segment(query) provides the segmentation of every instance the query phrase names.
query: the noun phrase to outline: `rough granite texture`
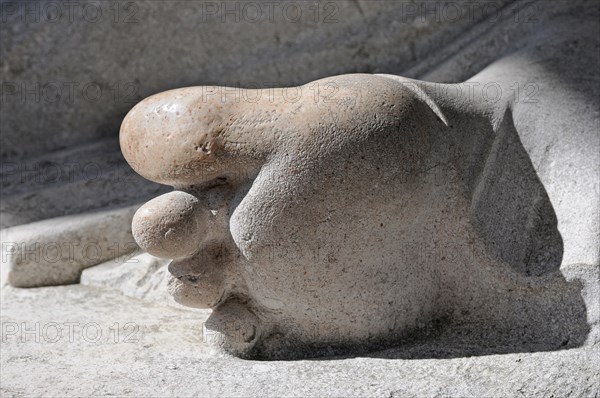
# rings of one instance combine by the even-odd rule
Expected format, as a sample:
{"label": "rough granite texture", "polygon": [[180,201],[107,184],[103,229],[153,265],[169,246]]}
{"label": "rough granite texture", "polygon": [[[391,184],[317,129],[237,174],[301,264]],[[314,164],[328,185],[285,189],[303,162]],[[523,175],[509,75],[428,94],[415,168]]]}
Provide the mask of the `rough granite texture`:
{"label": "rough granite texture", "polygon": [[[207,328],[223,336],[225,351],[247,358],[294,358],[318,355],[329,350],[363,351],[395,342],[435,322],[490,324],[502,330],[494,338],[500,341],[512,333],[523,333],[522,342],[579,345],[598,338],[598,268],[600,264],[599,180],[600,150],[598,91],[598,61],[597,22],[568,15],[544,16],[537,36],[524,38],[516,51],[498,58],[466,82],[455,84],[434,83],[387,74],[348,74],[321,79],[296,87],[244,91],[252,101],[221,95],[229,89],[216,86],[199,86],[171,90],[148,97],[131,109],[120,128],[122,153],[135,171],[149,180],[173,186],[176,190],[149,201],[133,216],[133,235],[142,249],[162,258],[171,258],[169,290],[180,304],[214,310]],[[308,95],[317,86],[318,96]]]}
{"label": "rough granite texture", "polygon": [[[171,189],[142,179],[128,166],[118,148],[117,130],[125,115],[141,98],[173,88],[211,84],[250,88],[300,85],[323,77],[351,73],[379,73],[444,83],[472,82],[497,83],[504,87],[499,102],[514,94],[511,111],[486,114],[502,134],[498,140],[483,143],[490,162],[476,164],[477,171],[488,177],[476,192],[470,211],[487,253],[507,266],[520,280],[519,289],[506,296],[491,283],[486,317],[461,315],[463,323],[444,319],[399,340],[403,345],[381,350],[374,346],[348,357],[331,358],[326,349],[319,360],[258,362],[217,355],[202,341],[202,330],[211,310],[185,309],[167,297],[167,264],[147,254],[126,256],[83,270],[80,285],[27,289],[2,286],[1,308],[0,385],[1,396],[127,395],[132,396],[476,396],[600,396],[600,342],[599,189],[599,7],[596,1],[496,1],[484,12],[451,20],[408,10],[409,2],[357,1],[333,1],[335,23],[323,23],[328,11],[322,8],[317,23],[311,15],[294,24],[279,15],[274,22],[221,22],[222,13],[204,18],[201,2],[134,1],[134,9],[122,9],[116,24],[108,1],[101,20],[92,24],[77,16],[75,21],[24,23],[18,9],[15,14],[3,4],[0,43],[2,92],[0,151],[2,155],[0,225],[28,231],[27,224],[46,219],[57,232],[70,228],[62,216],[135,205]],[[55,324],[96,322],[106,338],[94,344],[84,340],[76,329],[75,340],[21,342],[21,327],[46,329],[52,338]],[[418,84],[409,86],[439,116],[452,107],[465,111],[459,99],[443,100],[439,86]],[[34,273],[28,284],[76,282],[82,263],[58,264],[66,279],[59,273]],[[440,251],[408,245],[420,261],[433,254],[460,262],[453,247]],[[137,323],[140,343],[114,343],[114,322],[121,326],[120,342]],[[106,239],[105,229],[86,228],[85,239]],[[113,232],[130,236],[130,223],[123,223]],[[51,102],[56,84],[64,90],[61,100]],[[440,11],[441,1],[420,3]],[[103,95],[97,100],[89,98],[99,86]],[[452,2],[465,10],[472,1]],[[73,101],[67,98],[68,87],[75,87]],[[93,2],[82,1],[76,11]],[[482,274],[468,274],[465,282]],[[524,287],[522,278],[535,282]],[[92,83],[90,92],[81,89]]]}
{"label": "rough granite texture", "polygon": [[[172,258],[170,290],[177,302],[194,307],[215,309],[210,320],[226,341],[224,349],[239,356],[270,358],[311,356],[331,347],[363,350],[395,342],[405,334],[443,319],[449,323],[487,322],[506,330],[498,335],[525,329],[524,341],[582,345],[587,333],[599,326],[594,301],[598,296],[598,221],[589,216],[598,212],[596,197],[600,144],[594,127],[598,114],[591,112],[576,119],[569,110],[587,106],[573,97],[566,100],[548,86],[555,74],[530,71],[520,61],[538,57],[537,50],[529,47],[489,66],[469,83],[493,83],[508,91],[510,81],[502,73],[540,78],[540,97],[532,104],[508,96],[490,105],[478,91],[469,97],[467,84],[439,85],[388,75],[351,74],[322,79],[300,87],[303,92],[312,85],[336,86],[338,97],[327,103],[305,98],[286,102],[284,89],[273,90],[272,98],[257,90],[258,102],[231,102],[205,95],[212,87],[196,87],[167,91],[140,102],[127,116],[121,129],[121,147],[128,162],[144,177],[176,188],[142,206],[133,218],[133,234],[141,248],[158,257]],[[580,127],[565,140],[559,125],[569,118]],[[544,62],[550,64],[560,59],[562,48],[557,45],[553,56],[546,51]],[[553,122],[541,128],[545,108],[555,110]],[[583,186],[565,188],[562,180],[578,180]],[[458,90],[458,101],[445,93],[451,88]],[[548,323],[560,324],[555,330]]]}
{"label": "rough granite texture", "polygon": [[167,267],[170,260],[161,259],[144,252],[135,252],[86,269],[81,272],[80,284],[110,290],[118,291],[127,296],[140,299],[157,304],[172,306],[178,308],[187,308],[175,302],[167,290],[167,285],[169,273]]}
{"label": "rough granite texture", "polygon": [[[152,396],[250,397],[474,397],[598,397],[600,389],[600,350],[596,347],[561,349],[545,352],[510,352],[502,354],[482,355],[478,350],[489,343],[484,335],[479,341],[463,341],[464,331],[360,356],[292,361],[252,361],[216,355],[203,343],[199,326],[206,320],[207,313],[201,310],[182,310],[154,305],[118,294],[78,285],[72,286],[19,290],[3,288],[1,305],[3,341],[0,372],[0,389],[2,397],[55,396]],[[38,322],[40,332],[21,337],[22,321],[31,331]],[[58,338],[53,322],[63,327],[62,337]],[[69,339],[68,322],[72,322],[73,338]],[[121,331],[115,341],[115,323]],[[97,330],[101,330],[101,337],[95,343]]]}

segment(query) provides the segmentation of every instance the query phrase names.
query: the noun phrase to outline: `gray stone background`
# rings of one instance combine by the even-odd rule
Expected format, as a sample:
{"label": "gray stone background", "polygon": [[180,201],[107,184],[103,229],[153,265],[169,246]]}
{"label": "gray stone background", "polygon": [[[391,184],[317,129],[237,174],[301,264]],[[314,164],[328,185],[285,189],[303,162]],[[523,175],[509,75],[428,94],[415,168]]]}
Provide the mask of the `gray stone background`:
{"label": "gray stone background", "polygon": [[[114,1],[81,1],[1,2],[0,45],[1,72],[0,151],[2,157],[0,219],[4,242],[29,238],[35,230],[35,239],[104,239],[109,248],[113,229],[131,215],[131,207],[170,189],[138,178],[121,157],[118,145],[118,129],[123,117],[135,103],[151,94],[178,87],[213,84],[241,87],[295,86],[325,76],[356,72],[395,74],[437,82],[460,82],[478,73],[493,61],[519,49],[543,29],[567,18],[576,21],[598,18],[597,1],[373,1],[351,1],[289,2]],[[79,284],[53,288],[21,289],[2,286],[2,352],[0,386],[3,396],[74,395],[223,396],[583,396],[598,397],[600,388],[600,357],[597,344],[565,349],[559,347],[503,351],[486,339],[485,330],[473,339],[471,330],[450,330],[428,342],[416,342],[363,357],[265,363],[210,356],[197,331],[209,312],[181,308],[167,300],[162,287],[165,264],[135,252],[137,263],[128,262],[130,256],[85,270]],[[64,266],[49,276],[48,267],[34,270],[41,277],[30,286],[78,282],[81,269],[108,260],[102,256],[96,263],[77,263],[66,275]],[[55,342],[43,330],[51,323],[57,323],[67,337],[66,322],[76,322],[74,339],[62,338]],[[122,333],[116,342],[110,328],[117,322],[123,334],[129,321],[137,327],[132,343],[126,342]],[[84,326],[94,322],[104,334],[98,341],[91,339]],[[579,64],[575,46],[571,58],[574,68],[595,66]],[[598,295],[588,292],[588,304],[600,303]],[[23,337],[23,327],[34,329],[37,323],[39,331]],[[598,81],[593,81],[589,92],[597,93]],[[600,31],[596,25],[588,34],[597,37]],[[597,272],[587,278],[598,279]]]}
{"label": "gray stone background", "polygon": [[[535,29],[540,20],[535,16],[538,7],[504,0],[476,2],[460,1],[445,5],[439,2],[358,1],[298,1],[270,3],[238,1],[232,3],[191,1],[80,2],[76,5],[47,1],[29,3],[3,2],[0,55],[2,66],[1,152],[3,161],[2,227],[112,206],[135,203],[156,195],[161,188],[136,179],[120,155],[117,140],[120,122],[135,103],[152,94],[178,87],[214,84],[245,88],[296,85],[327,76],[353,72],[397,74],[443,82],[461,81],[471,76],[502,53],[516,49],[513,39]],[[507,36],[499,39],[488,31],[504,21]]]}

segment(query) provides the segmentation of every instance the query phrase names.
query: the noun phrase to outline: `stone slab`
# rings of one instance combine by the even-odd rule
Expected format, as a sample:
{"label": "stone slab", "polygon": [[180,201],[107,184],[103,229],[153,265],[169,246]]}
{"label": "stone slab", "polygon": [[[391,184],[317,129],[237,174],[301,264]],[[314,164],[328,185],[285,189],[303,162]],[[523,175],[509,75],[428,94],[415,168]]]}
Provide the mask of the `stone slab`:
{"label": "stone slab", "polygon": [[[597,397],[600,390],[600,350],[597,345],[573,349],[544,352],[516,352],[498,355],[476,355],[461,358],[443,352],[434,339],[416,344],[407,349],[392,349],[363,356],[312,360],[259,362],[214,355],[203,344],[199,329],[207,313],[156,306],[109,291],[99,291],[91,287],[73,285],[69,286],[29,289],[3,288],[1,297],[2,331],[0,387],[2,397],[49,396],[156,396],[249,397],[490,397],[539,397],[558,396]],[[73,338],[69,340],[67,322],[73,322]],[[63,328],[63,336],[57,339],[55,323]],[[117,323],[121,333],[115,342],[114,328]],[[31,332],[22,337],[23,324]],[[95,343],[97,329],[103,334]]]}
{"label": "stone slab", "polygon": [[77,283],[83,269],[135,251],[138,247],[133,238],[130,225],[132,217],[139,205],[129,207],[55,218],[5,229],[1,231],[2,255],[2,284],[10,284],[17,287],[31,287]]}

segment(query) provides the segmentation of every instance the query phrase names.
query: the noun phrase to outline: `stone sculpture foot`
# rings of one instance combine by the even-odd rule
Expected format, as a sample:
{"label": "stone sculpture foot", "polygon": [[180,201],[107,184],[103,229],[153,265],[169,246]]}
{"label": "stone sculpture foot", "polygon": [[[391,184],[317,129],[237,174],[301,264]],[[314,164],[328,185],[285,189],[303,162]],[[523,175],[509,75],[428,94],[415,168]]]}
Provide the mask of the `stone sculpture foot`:
{"label": "stone sculpture foot", "polygon": [[120,131],[121,148],[130,166],[147,179],[176,188],[140,207],[133,220],[133,235],[140,246],[154,256],[173,259],[169,267],[173,276],[168,288],[177,301],[188,306],[215,309],[205,328],[208,342],[239,357],[290,357],[323,353],[332,348],[367,348],[391,343],[441,317],[482,316],[490,312],[490,306],[516,289],[529,289],[529,283],[490,253],[472,211],[481,168],[469,166],[485,163],[486,150],[502,128],[510,133],[510,117],[500,124],[477,101],[454,109],[440,101],[426,84],[394,77],[358,74],[333,77],[291,89],[239,90],[216,87],[189,87],[157,94],[136,105],[126,117]]}
{"label": "stone sculpture foot", "polygon": [[[138,173],[153,181],[174,186],[176,191],[156,198],[140,208],[133,221],[134,236],[141,247],[156,256],[174,259],[169,268],[174,277],[169,287],[176,300],[190,306],[215,309],[212,324],[225,329],[254,331],[242,341],[233,341],[230,333],[218,332],[229,343],[222,346],[239,356],[249,355],[257,341],[269,341],[269,336],[282,335],[295,344],[343,344],[369,340],[377,341],[427,322],[433,316],[438,288],[431,270],[416,271],[420,266],[401,262],[394,248],[397,239],[386,232],[391,228],[413,229],[399,217],[394,220],[380,207],[400,208],[406,200],[405,189],[396,184],[407,175],[384,175],[385,170],[395,170],[404,161],[414,162],[424,155],[422,144],[432,130],[444,126],[427,105],[410,92],[386,78],[368,75],[347,75],[319,81],[293,89],[250,90],[240,94],[245,100],[233,97],[218,87],[195,87],[169,91],[146,99],[130,111],[121,128],[121,146],[126,159]],[[350,197],[338,194],[351,183],[358,189]],[[365,231],[346,243],[348,233],[357,229]],[[239,313],[242,325],[224,325],[235,320]],[[386,275],[401,266],[403,275]],[[347,245],[354,247],[351,251],[342,250]],[[394,292],[389,283],[398,285]]]}

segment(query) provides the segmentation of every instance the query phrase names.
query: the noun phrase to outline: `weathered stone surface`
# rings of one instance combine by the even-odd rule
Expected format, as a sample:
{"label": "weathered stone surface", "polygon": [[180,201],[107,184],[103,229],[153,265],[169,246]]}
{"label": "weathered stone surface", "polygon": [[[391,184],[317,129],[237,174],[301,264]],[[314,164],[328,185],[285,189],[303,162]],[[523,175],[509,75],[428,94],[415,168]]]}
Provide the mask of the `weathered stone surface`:
{"label": "weathered stone surface", "polygon": [[[442,85],[390,75],[351,74],[322,79],[294,88],[294,101],[289,98],[290,88],[246,91],[249,101],[214,94],[228,91],[223,87],[188,87],[154,95],[135,105],[123,122],[119,139],[126,159],[138,173],[152,181],[173,186],[177,190],[148,202],[134,217],[135,238],[143,249],[162,257],[175,259],[168,267],[176,279],[172,291],[181,304],[215,309],[210,320],[216,325],[229,324],[234,332],[222,332],[224,350],[239,356],[273,358],[311,355],[328,350],[363,350],[391,343],[442,318],[450,324],[485,320],[503,330],[494,339],[527,328],[523,341],[580,345],[597,337],[598,314],[592,312],[599,287],[595,280],[570,275],[571,269],[594,273],[600,265],[600,235],[598,191],[600,140],[596,127],[600,110],[597,103],[598,87],[585,82],[600,80],[597,68],[571,67],[570,57],[575,53],[582,65],[598,64],[596,22],[583,22],[564,15],[560,19],[567,27],[554,28],[557,21],[548,16],[537,29],[545,33],[521,44],[519,50],[500,58],[463,84]],[[526,88],[533,80],[534,95],[523,98],[514,92],[514,86]],[[236,332],[250,330],[252,338],[240,342]],[[562,326],[548,329],[548,319],[556,319]],[[585,37],[585,42],[573,50],[573,39]],[[305,94],[315,87],[321,88],[317,97]],[[565,85],[587,95],[570,95]],[[489,87],[496,89],[496,97],[489,99]],[[241,326],[231,324],[239,313]],[[576,187],[563,181],[579,181]],[[334,95],[322,94],[329,87]]]}
{"label": "weathered stone surface", "polygon": [[[455,17],[453,8],[443,8],[435,2],[413,6],[405,2],[335,1],[312,3],[294,1],[268,2],[241,1],[228,5],[221,2],[123,1],[108,3],[88,0],[75,3],[46,1],[27,6],[19,2],[8,2],[2,10],[0,57],[2,61],[3,101],[0,120],[2,132],[0,150],[4,159],[13,160],[87,142],[92,139],[114,137],[125,114],[140,99],[171,88],[205,84],[259,87],[296,85],[322,77],[356,71],[372,73],[404,70],[419,65],[424,58],[452,43],[467,29],[477,24],[492,25],[500,17],[512,18],[511,10],[503,10],[510,0],[497,0],[491,8],[465,0],[457,1],[460,11]],[[441,12],[450,12],[450,18],[445,18]],[[260,15],[253,10],[258,5]]]}
{"label": "weathered stone surface", "polygon": [[33,287],[77,283],[83,269],[135,251],[138,247],[133,238],[130,228],[123,227],[131,222],[133,216],[139,205],[131,207],[73,216],[66,216],[18,226],[2,230],[1,234],[2,250],[2,285],[9,284],[16,287]]}
{"label": "weathered stone surface", "polygon": [[118,291],[130,297],[141,299],[160,305],[167,305],[179,308],[189,308],[176,303],[168,292],[167,287],[170,276],[167,267],[170,260],[161,259],[144,252],[135,252],[86,269],[82,271],[80,281],[82,285]]}
{"label": "weathered stone surface", "polygon": [[[472,156],[461,164],[472,164],[480,180],[467,178],[466,186],[476,186],[467,212],[446,219],[459,228],[466,218],[472,222],[476,244],[464,245],[462,231],[442,229],[434,222],[429,232],[447,244],[430,244],[427,237],[404,244],[403,259],[417,264],[439,262],[444,274],[453,274],[457,263],[483,266],[485,272],[463,273],[465,290],[459,291],[477,310],[457,311],[429,328],[391,342],[402,346],[380,351],[372,347],[353,347],[358,351],[373,350],[369,357],[317,361],[257,362],[210,356],[200,334],[209,310],[158,308],[166,284],[180,301],[199,302],[202,281],[182,278],[205,259],[176,260],[175,277],[167,283],[164,269],[145,256],[139,268],[113,261],[84,270],[85,282],[100,289],[68,287],[19,290],[3,287],[2,310],[3,321],[26,322],[99,322],[106,330],[115,323],[139,322],[144,332],[144,345],[134,347],[100,343],[47,344],[14,342],[2,343],[2,395],[93,395],[338,396],[594,396],[599,389],[598,348],[600,311],[598,213],[598,8],[586,1],[485,2],[490,16],[464,14],[470,6],[481,12],[481,1],[413,3],[438,11],[457,5],[464,11],[460,19],[407,13],[408,2],[335,2],[341,16],[336,24],[274,23],[221,22],[222,12],[204,24],[199,3],[138,2],[140,25],[112,24],[107,18],[97,23],[23,23],[20,13],[0,25],[2,93],[1,128],[2,175],[1,228],[111,206],[128,206],[166,192],[163,186],[139,180],[125,186],[110,176],[124,164],[115,141],[117,126],[134,102],[148,95],[178,87],[203,84],[256,87],[299,85],[324,76],[355,72],[388,73],[435,82],[469,82],[448,101],[448,86],[401,83],[443,120],[457,120],[456,113],[474,112],[465,99],[484,86],[494,102],[496,84],[503,88],[497,102],[511,105],[482,116],[481,126],[493,121],[493,139],[474,142]],[[101,165],[102,177],[54,182],[52,161],[64,170],[72,163]],[[273,242],[266,250],[295,265],[308,251],[296,241]],[[64,100],[70,82],[79,83],[74,101],[35,101],[35,94],[10,91],[14,88],[52,95],[47,83],[62,85]],[[442,163],[433,169],[417,168],[419,177],[456,181],[456,174],[465,170]],[[252,328],[227,321],[222,327],[204,329],[221,344],[229,332],[245,334]],[[100,85],[103,95],[99,101],[88,101],[80,88],[89,83]],[[111,293],[110,288],[153,302],[152,306]],[[208,219],[222,223],[223,210],[209,206]],[[373,217],[368,208],[355,231],[363,231]],[[457,196],[438,191],[428,193],[455,204]],[[217,282],[228,275],[221,271],[199,275]],[[21,177],[39,165],[41,181]],[[218,243],[208,251],[213,257],[225,254]],[[227,176],[254,179],[242,169]],[[357,255],[365,243],[357,239],[344,245],[357,247]],[[327,348],[311,350],[316,356],[335,353]],[[447,136],[455,138],[460,124],[452,124]],[[324,268],[330,269],[339,258],[330,255]],[[296,350],[310,356],[310,347],[300,344]],[[264,302],[276,309],[279,303],[268,296]],[[352,290],[359,300],[369,290]],[[110,137],[106,142],[86,143],[100,137]],[[118,234],[131,227],[125,223],[115,230]],[[484,252],[490,261],[475,261]],[[333,212],[325,224],[340,218]],[[115,87],[126,90],[114,98]],[[332,287],[315,284],[315,291]],[[335,122],[335,111],[325,116]],[[471,162],[479,156],[487,162]]]}
{"label": "weathered stone surface", "polygon": [[[481,331],[480,324],[469,325],[461,330],[449,331],[429,339],[361,356],[304,361],[252,361],[213,355],[202,339],[200,327],[206,320],[206,313],[151,305],[113,292],[73,285],[69,286],[25,290],[3,289],[0,304],[3,343],[0,359],[0,390],[3,397],[48,396],[133,396],[274,397],[475,397],[538,397],[557,396],[594,397],[600,389],[600,353],[598,346],[574,349],[560,349],[544,352],[517,351],[510,353],[482,355],[481,349],[494,350],[493,343],[482,332],[476,340],[469,340],[468,335]],[[23,322],[30,331],[39,323],[39,332],[21,336]],[[57,340],[55,324],[63,331]],[[73,339],[69,339],[69,322],[73,331]],[[96,330],[101,330],[101,336],[96,342]],[[121,331],[115,340],[115,326]]]}
{"label": "weathered stone surface", "polygon": [[[134,103],[147,95],[175,87],[211,83],[247,87],[300,84],[324,76],[353,72],[394,73],[430,81],[456,82],[468,79],[499,56],[524,46],[528,37],[534,36],[545,19],[556,19],[555,28],[569,30],[568,25],[557,21],[566,14],[593,16],[595,9],[586,7],[585,2],[564,0],[549,3],[496,1],[491,3],[454,2],[448,5],[436,1],[411,4],[403,1],[397,4],[370,2],[328,2],[322,5],[317,23],[312,9],[303,9],[303,19],[293,24],[279,13],[273,21],[268,20],[265,8],[257,24],[238,14],[240,23],[231,20],[231,14],[223,24],[221,11],[204,19],[202,4],[139,1],[119,4],[120,17],[115,25],[113,3],[78,2],[73,20],[69,20],[69,6],[61,3],[62,19],[49,22],[41,11],[56,6],[56,2],[40,2],[32,7],[24,23],[24,4],[10,3],[4,8],[0,49],[2,53],[3,101],[0,120],[1,136],[3,198],[0,208],[0,226],[4,227],[111,206],[125,206],[143,201],[166,191],[156,184],[144,183],[130,175],[114,139],[123,116]],[[130,48],[135,37],[148,39],[154,51],[140,51],[132,61]],[[89,5],[89,13],[101,8],[104,14],[98,21],[88,22],[81,13]],[[94,96],[98,84],[103,96],[97,101],[88,100],[82,88],[92,83],[90,95]],[[55,85],[63,87],[61,100],[50,102],[44,97],[53,97]],[[61,183],[53,180],[58,166],[62,170]],[[254,44],[237,47],[241,36]],[[169,30],[169,39],[161,32],[171,23],[177,26]],[[113,137],[96,144],[88,144],[99,137]],[[333,23],[324,23],[325,17],[332,11]],[[210,50],[221,47],[231,49],[231,53]],[[137,88],[132,93],[126,85],[131,83]],[[69,88],[77,87],[75,95],[69,94]],[[43,55],[50,51],[54,55],[49,59]],[[21,185],[23,178],[34,180]],[[118,173],[126,178],[114,179]],[[277,6],[280,12],[286,3]],[[114,44],[107,49],[106,41]],[[165,50],[166,56],[156,57]],[[243,64],[243,76],[238,73]]]}
{"label": "weathered stone surface", "polygon": [[[465,0],[456,2],[460,12],[454,18],[453,7],[434,2],[420,4],[380,2],[336,1],[316,4],[292,1],[275,3],[237,2],[226,16],[223,3],[141,1],[104,3],[95,1],[67,2],[40,1],[32,4],[9,2],[3,6],[0,42],[2,89],[2,106],[0,110],[0,151],[2,155],[2,201],[0,205],[0,228],[108,207],[129,206],[166,192],[165,188],[134,176],[121,156],[116,139],[119,124],[131,106],[146,96],[175,87],[215,83],[237,87],[268,87],[300,84],[320,77],[357,71],[401,73],[405,76],[418,77],[431,72],[433,81],[458,81],[469,77],[511,47],[511,41],[497,41],[494,37],[525,36],[538,25],[527,21],[538,7],[499,0],[489,7]],[[247,13],[255,4],[262,8],[256,21]],[[301,7],[302,16],[296,20],[295,9]],[[502,33],[488,28],[503,25]],[[450,56],[452,64],[443,64]]]}
{"label": "weathered stone surface", "polygon": [[166,187],[148,182],[135,173],[125,161],[118,151],[115,139],[106,139],[30,158],[21,159],[14,161],[3,158],[1,168],[2,200],[0,204],[0,229],[62,216],[78,214],[110,208],[130,206],[142,202],[167,191]]}

